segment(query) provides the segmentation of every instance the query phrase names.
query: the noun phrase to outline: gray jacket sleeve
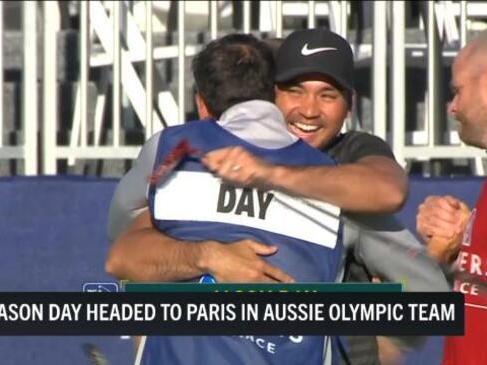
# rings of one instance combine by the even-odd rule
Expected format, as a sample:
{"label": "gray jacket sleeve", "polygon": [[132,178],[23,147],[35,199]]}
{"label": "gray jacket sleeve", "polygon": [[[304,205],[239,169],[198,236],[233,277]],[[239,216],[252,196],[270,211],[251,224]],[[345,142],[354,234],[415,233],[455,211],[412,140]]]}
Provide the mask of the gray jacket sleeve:
{"label": "gray jacket sleeve", "polygon": [[[425,248],[415,237],[411,232],[403,227],[394,215],[372,215],[350,214],[344,218],[344,243],[349,253],[351,252],[357,262],[365,265],[369,273],[380,278],[383,282],[402,282],[404,291],[451,291],[448,283],[439,265],[427,255]],[[425,341],[425,336],[391,336],[390,339],[403,351],[409,351],[421,345]]]}
{"label": "gray jacket sleeve", "polygon": [[110,204],[108,220],[108,235],[110,242],[113,242],[130,224],[137,216],[147,208],[148,178],[152,173],[159,140],[160,132],[150,138],[143,146],[140,153],[131,169],[121,179],[116,188]]}
{"label": "gray jacket sleeve", "polygon": [[449,291],[450,289],[446,279],[440,267],[433,259],[429,257],[424,246],[419,242],[411,232],[402,226],[394,215],[372,215],[350,214],[344,218],[344,239],[346,247],[351,251],[358,262],[365,265],[370,273],[387,282],[402,282],[404,291]]}

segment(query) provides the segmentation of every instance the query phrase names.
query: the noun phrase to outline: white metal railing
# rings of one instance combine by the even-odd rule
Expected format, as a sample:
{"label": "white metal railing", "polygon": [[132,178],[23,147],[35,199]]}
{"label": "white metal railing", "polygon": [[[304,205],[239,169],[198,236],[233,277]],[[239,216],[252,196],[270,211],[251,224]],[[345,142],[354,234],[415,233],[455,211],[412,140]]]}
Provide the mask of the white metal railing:
{"label": "white metal railing", "polygon": [[24,164],[24,173],[27,175],[34,175],[38,173],[37,158],[37,131],[38,127],[37,114],[38,101],[37,86],[37,51],[35,46],[37,34],[36,29],[36,2],[23,2],[21,10],[23,14],[22,20],[23,42],[22,41],[23,55],[22,92],[21,107],[22,122],[21,124],[22,136],[16,144],[12,144],[4,140],[5,123],[4,106],[5,85],[3,72],[5,55],[4,50],[4,2],[0,2],[0,68],[1,72],[0,81],[0,96],[1,100],[0,115],[0,159],[17,160],[22,160]]}
{"label": "white metal railing", "polygon": [[[479,5],[465,2],[438,1],[436,2],[427,2],[427,11],[425,22],[427,29],[427,85],[425,105],[425,130],[412,133],[420,133],[425,138],[412,145],[406,144],[404,131],[406,130],[404,115],[405,95],[404,96],[403,76],[405,72],[404,54],[398,55],[398,59],[393,59],[393,92],[401,95],[394,99],[392,105],[393,111],[391,115],[391,120],[394,124],[392,139],[392,144],[395,154],[404,164],[406,161],[417,160],[467,158],[475,158],[476,174],[484,175],[483,165],[481,159],[485,155],[484,151],[467,146],[462,143],[451,143],[447,145],[441,143],[441,132],[448,132],[454,137],[449,140],[458,140],[458,135],[456,131],[446,131],[440,129],[440,120],[439,115],[440,109],[438,97],[438,76],[441,72],[440,65],[436,54],[440,51],[439,37],[435,35],[438,28],[440,34],[447,38],[449,34],[459,34],[460,46],[466,42],[468,9],[473,5]],[[404,15],[401,10],[405,2],[396,2],[392,5],[395,17],[392,23],[392,34],[402,34],[404,29]],[[398,35],[393,41],[393,50],[399,52],[407,48],[404,37]],[[456,30],[457,24],[451,22],[453,16],[460,15],[460,30]],[[482,15],[476,7],[476,16]],[[449,27],[450,31],[443,32],[444,27]],[[443,16],[438,17],[439,11]]]}
{"label": "white metal railing", "polygon": [[[187,42],[187,30],[203,22],[212,40],[220,34],[232,31],[228,25],[233,1],[185,2],[150,1],[140,2],[96,1],[80,2],[79,78],[73,116],[60,115],[57,73],[57,35],[61,25],[58,3],[24,1],[22,5],[23,19],[22,114],[22,137],[17,144],[11,145],[4,141],[4,106],[0,102],[0,159],[20,159],[24,161],[26,175],[57,173],[57,161],[66,158],[71,165],[79,159],[131,159],[137,155],[140,146],[128,145],[122,140],[123,104],[129,103],[145,131],[146,139],[166,125],[183,123],[188,104],[185,98],[187,58],[197,53],[202,45]],[[405,1],[383,2],[373,2],[372,39],[371,44],[354,44],[355,58],[371,57],[373,122],[370,131],[389,141],[399,161],[426,160],[433,158],[475,158],[476,174],[483,174],[482,163],[483,151],[453,142],[458,139],[456,132],[440,129],[440,112],[442,107],[438,88],[439,56],[453,56],[452,44],[465,45],[467,38],[467,27],[471,18],[487,18],[487,2],[447,1],[427,2],[428,11],[422,18],[426,34],[424,43],[407,43],[405,29]],[[327,19],[331,29],[345,37],[349,35],[350,1],[260,1],[259,6],[259,30],[279,37],[292,31],[288,24],[297,19],[306,20],[309,28],[315,27],[321,19]],[[409,138],[406,129],[405,111],[406,99],[406,50],[412,50],[412,56],[427,57],[427,91],[425,99],[424,128],[412,133],[423,138]],[[176,80],[177,92],[155,89],[154,79],[155,61],[173,59],[178,68]],[[155,45],[154,37],[168,22],[170,6],[175,7],[177,19],[177,40],[171,45]],[[242,31],[251,32],[252,9],[250,1],[241,1]],[[57,136],[60,121],[66,124],[66,118],[73,118],[68,144],[59,144]],[[43,29],[43,64],[42,75],[37,75],[37,66],[40,55],[36,46],[38,39],[37,29]],[[3,2],[0,2],[0,70],[4,64],[4,47]],[[103,68],[102,77],[96,84],[96,95],[90,95],[90,76],[95,68]],[[391,50],[390,83],[387,82],[387,49]],[[110,123],[104,124],[104,111],[111,108],[112,116]],[[4,98],[4,78],[0,72],[0,100]],[[145,77],[140,78],[135,63],[144,65]],[[102,144],[101,137],[104,131],[111,131],[111,138]],[[143,16],[137,15],[129,9],[144,6]],[[113,85],[110,106],[106,103],[109,84]],[[445,131],[454,136],[447,144],[442,143]],[[37,81],[42,76],[42,98],[39,99]],[[42,26],[35,21],[40,8],[43,13]],[[38,103],[42,101],[42,115],[38,115]],[[440,39],[444,40],[449,49],[442,49]],[[42,132],[40,144],[38,149],[38,132]]]}

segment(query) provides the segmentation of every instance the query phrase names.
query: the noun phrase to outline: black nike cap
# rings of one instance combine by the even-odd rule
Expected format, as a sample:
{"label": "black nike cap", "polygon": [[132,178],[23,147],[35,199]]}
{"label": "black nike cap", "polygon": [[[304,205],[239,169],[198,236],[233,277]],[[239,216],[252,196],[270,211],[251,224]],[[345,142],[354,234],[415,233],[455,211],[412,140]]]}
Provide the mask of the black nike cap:
{"label": "black nike cap", "polygon": [[347,41],[339,35],[324,28],[318,29],[309,29],[296,31],[292,33],[287,37],[279,48],[276,59],[276,82],[286,82],[303,75],[311,73],[319,73],[329,76],[345,89],[351,92],[353,91],[353,83],[354,61],[352,49]]}

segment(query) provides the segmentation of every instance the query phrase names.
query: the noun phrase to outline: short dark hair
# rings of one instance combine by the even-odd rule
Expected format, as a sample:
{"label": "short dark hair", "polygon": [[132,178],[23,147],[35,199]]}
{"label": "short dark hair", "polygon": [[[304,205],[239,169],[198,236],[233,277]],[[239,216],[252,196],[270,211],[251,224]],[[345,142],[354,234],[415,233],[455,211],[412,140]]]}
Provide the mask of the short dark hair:
{"label": "short dark hair", "polygon": [[205,46],[201,52],[197,54],[193,60],[192,67],[197,91],[205,103],[209,111],[215,118],[219,118],[225,110],[238,103],[255,99],[274,102],[274,62],[272,52],[266,44],[251,35],[245,34],[231,34],[213,41]]}
{"label": "short dark hair", "polygon": [[275,62],[277,58],[278,51],[285,39],[281,37],[275,37],[273,38],[268,38],[263,40],[263,41],[271,50],[273,54],[274,60]]}

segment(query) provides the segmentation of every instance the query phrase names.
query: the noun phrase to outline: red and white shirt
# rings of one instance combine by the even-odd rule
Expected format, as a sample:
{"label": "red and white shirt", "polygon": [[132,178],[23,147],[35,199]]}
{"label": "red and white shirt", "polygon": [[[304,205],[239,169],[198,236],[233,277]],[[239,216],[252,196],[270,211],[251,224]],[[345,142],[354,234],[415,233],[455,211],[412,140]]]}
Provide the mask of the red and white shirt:
{"label": "red and white shirt", "polygon": [[443,361],[443,365],[474,365],[487,364],[487,181],[486,179],[479,199],[471,215],[464,237],[461,249],[455,264],[457,269],[454,289],[465,294],[465,336],[446,337],[445,346]]}

